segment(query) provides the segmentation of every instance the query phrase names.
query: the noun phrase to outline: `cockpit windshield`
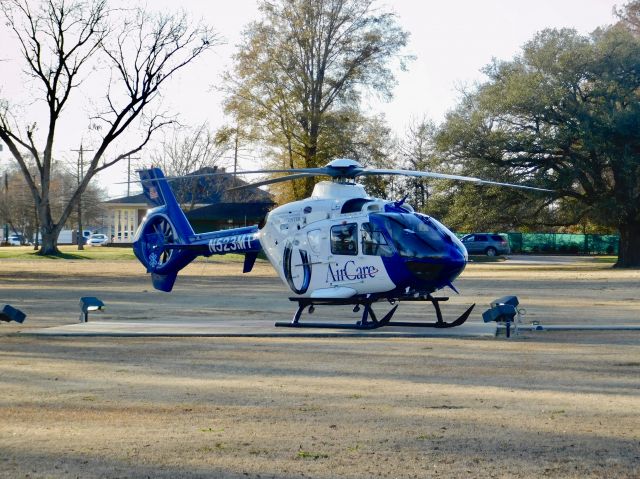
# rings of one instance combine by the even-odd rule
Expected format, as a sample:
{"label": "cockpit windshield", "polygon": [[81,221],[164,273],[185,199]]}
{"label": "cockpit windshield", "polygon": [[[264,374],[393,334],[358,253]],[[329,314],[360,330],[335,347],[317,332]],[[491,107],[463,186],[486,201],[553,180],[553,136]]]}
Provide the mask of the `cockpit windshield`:
{"label": "cockpit windshield", "polygon": [[401,256],[413,258],[439,258],[446,255],[452,241],[450,236],[439,228],[439,223],[435,223],[428,216],[413,214],[391,213],[383,213],[371,215],[372,220],[382,229],[387,232],[392,243]]}

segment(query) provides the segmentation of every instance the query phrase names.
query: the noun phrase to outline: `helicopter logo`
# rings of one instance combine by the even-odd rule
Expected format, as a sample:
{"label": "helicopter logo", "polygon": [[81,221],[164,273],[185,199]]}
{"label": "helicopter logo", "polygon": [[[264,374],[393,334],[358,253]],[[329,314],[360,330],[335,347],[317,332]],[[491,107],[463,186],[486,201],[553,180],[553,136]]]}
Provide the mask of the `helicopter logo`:
{"label": "helicopter logo", "polygon": [[358,279],[374,278],[379,271],[375,266],[356,266],[355,261],[352,260],[348,261],[341,267],[336,262],[334,269],[330,263],[328,267],[327,277],[326,281],[329,282],[329,274],[332,282],[347,281],[352,281]]}
{"label": "helicopter logo", "polygon": [[[243,173],[250,174],[272,172],[290,174],[240,187],[259,186],[313,176],[328,176],[331,180],[317,183],[310,198],[279,206],[269,213],[262,227],[254,226],[196,234],[177,202],[166,178],[158,167],[139,171],[145,197],[152,207],[134,237],[134,253],[151,275],[154,288],[168,292],[172,290],[179,271],[197,257],[240,252],[245,255],[243,273],[250,272],[259,252],[264,253],[282,280],[295,295],[289,299],[299,304],[291,322],[277,322],[275,326],[365,329],[373,329],[388,325],[443,328],[457,326],[465,322],[475,305],[470,306],[456,321],[444,322],[439,304],[449,298],[434,296],[435,292],[447,287],[457,292],[453,283],[465,268],[468,258],[466,248],[451,231],[434,218],[415,211],[403,201],[394,202],[369,196],[355,178],[376,175],[397,175],[446,179],[548,192],[541,188],[488,181],[472,177],[408,170],[367,169],[354,160],[336,159],[321,168],[308,168],[289,170],[257,170]],[[300,322],[304,310],[311,314],[317,305],[352,305],[354,313],[363,308],[362,317],[354,323]],[[430,301],[436,312],[436,322],[391,322],[399,303],[404,301]],[[387,301],[394,306],[379,320],[373,312],[372,303]]]}

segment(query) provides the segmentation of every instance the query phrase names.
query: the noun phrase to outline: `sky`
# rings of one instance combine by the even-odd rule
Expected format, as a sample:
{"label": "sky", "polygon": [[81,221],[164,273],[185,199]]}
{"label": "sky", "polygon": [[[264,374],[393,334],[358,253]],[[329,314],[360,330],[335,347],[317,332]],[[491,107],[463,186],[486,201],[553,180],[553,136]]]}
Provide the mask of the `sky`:
{"label": "sky", "polygon": [[[446,1],[409,0],[385,0],[378,4],[397,13],[397,22],[412,35],[405,53],[415,55],[415,60],[409,63],[407,71],[397,71],[394,98],[388,103],[373,97],[365,99],[365,106],[370,113],[383,113],[396,134],[401,135],[412,119],[426,117],[438,122],[443,120],[447,111],[456,107],[460,89],[483,80],[481,69],[494,58],[508,60],[518,54],[522,46],[542,29],[570,27],[585,35],[599,26],[614,23],[612,8],[624,2],[612,0],[453,0]],[[233,55],[244,27],[259,16],[256,0],[155,0],[145,3],[148,9],[168,12],[182,8],[195,19],[201,19],[215,29],[222,42],[170,80],[162,99],[162,107],[178,114],[182,123],[195,126],[205,121],[214,129],[226,124],[221,105],[223,95],[216,90],[222,72],[231,68]],[[87,129],[92,94],[100,95],[100,91],[89,91],[68,106],[64,126],[59,129],[55,148],[56,156],[71,162],[75,160],[80,142],[87,148],[91,147],[90,135],[83,133]],[[3,22],[0,27],[0,96],[18,103],[32,103],[34,87],[21,76],[14,42]],[[126,193],[126,185],[115,183],[127,180],[126,162],[121,162],[94,179],[107,188],[110,198]],[[0,171],[11,159],[6,147],[0,153]],[[252,161],[248,159],[240,166],[246,169],[262,166],[257,158]],[[142,161],[149,156],[149,150],[141,152]],[[132,5],[136,0],[130,0],[125,4]]]}

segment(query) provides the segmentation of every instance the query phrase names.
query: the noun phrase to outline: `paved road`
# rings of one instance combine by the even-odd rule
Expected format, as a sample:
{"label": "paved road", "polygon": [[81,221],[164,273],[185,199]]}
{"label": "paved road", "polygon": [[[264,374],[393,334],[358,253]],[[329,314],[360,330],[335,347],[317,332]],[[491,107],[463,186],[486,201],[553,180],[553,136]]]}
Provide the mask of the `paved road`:
{"label": "paved road", "polygon": [[544,255],[509,255],[507,258],[507,263],[512,264],[563,264],[588,263],[594,263],[596,258],[591,256],[566,256]]}

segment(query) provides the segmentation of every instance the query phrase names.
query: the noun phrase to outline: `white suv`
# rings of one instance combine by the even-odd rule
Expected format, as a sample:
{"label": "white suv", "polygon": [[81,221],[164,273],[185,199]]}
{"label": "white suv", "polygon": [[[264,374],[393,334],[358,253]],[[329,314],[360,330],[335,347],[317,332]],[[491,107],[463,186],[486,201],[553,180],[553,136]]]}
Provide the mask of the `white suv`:
{"label": "white suv", "polygon": [[21,236],[16,234],[11,234],[13,235],[9,235],[7,239],[7,243],[12,246],[19,246],[23,244],[22,242],[22,238]]}
{"label": "white suv", "polygon": [[101,246],[107,244],[109,241],[108,237],[104,234],[93,234],[88,238],[87,245],[92,246]]}

